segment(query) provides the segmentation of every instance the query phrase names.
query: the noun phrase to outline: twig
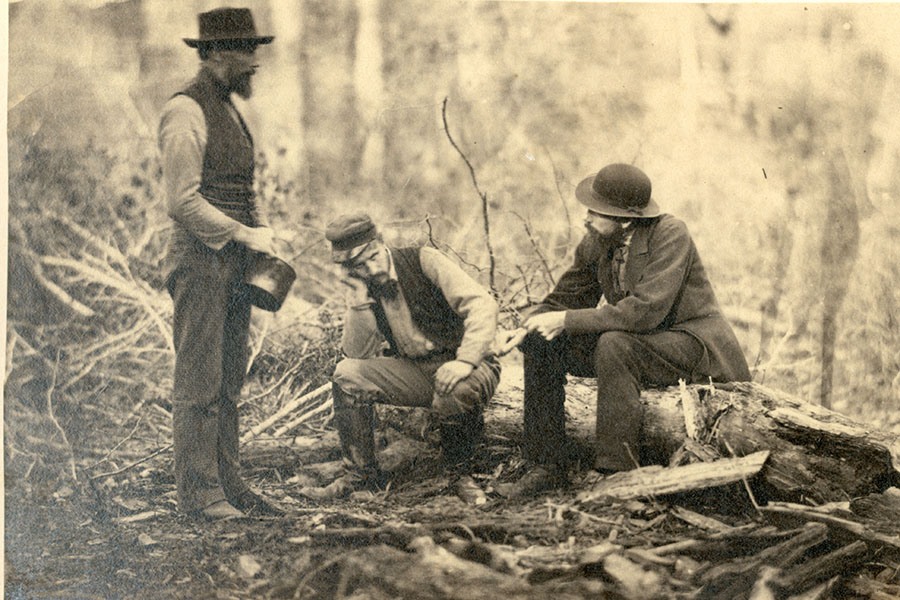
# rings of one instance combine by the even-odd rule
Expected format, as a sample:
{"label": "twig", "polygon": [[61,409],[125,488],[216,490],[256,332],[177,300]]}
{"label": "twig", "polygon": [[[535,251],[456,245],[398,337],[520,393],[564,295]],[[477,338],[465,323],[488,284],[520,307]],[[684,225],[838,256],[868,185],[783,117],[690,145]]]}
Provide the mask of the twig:
{"label": "twig", "polygon": [[171,329],[165,324],[160,316],[147,299],[144,291],[133,282],[129,282],[117,273],[113,272],[114,276],[91,267],[84,263],[73,259],[43,255],[36,256],[39,262],[46,265],[67,268],[88,278],[93,282],[101,284],[116,290],[140,304],[157,325],[169,349],[174,352]]}
{"label": "twig", "polygon": [[4,389],[5,389],[8,378],[12,370],[13,360],[16,343],[19,337],[15,330],[9,327],[9,337],[6,350],[6,360],[4,378]]}
{"label": "twig", "polygon": [[430,220],[430,215],[426,215],[424,220],[427,226],[428,230],[428,241],[429,245],[435,248],[438,247],[433,236],[433,227]]}
{"label": "twig", "polygon": [[256,436],[298,407],[304,402],[331,388],[331,383],[329,382],[316,389],[296,399],[289,402],[273,415],[258,425],[254,427],[241,438],[241,443],[244,443]]}
{"label": "twig", "polygon": [[529,222],[515,211],[508,211],[513,215],[520,219],[533,249],[540,260],[552,287],[556,285],[556,281],[545,257],[535,239],[530,227]]}
{"label": "twig", "polygon": [[163,447],[147,456],[131,464],[114,471],[99,474],[88,478],[92,481],[102,478],[118,475],[144,463],[161,454],[169,450],[173,447],[173,444],[168,444],[167,446]]}
{"label": "twig", "polygon": [[278,429],[272,435],[276,437],[283,435],[295,427],[330,408],[333,406],[333,400],[329,398],[318,407],[300,415],[292,421]]}
{"label": "twig", "polygon": [[552,154],[546,146],[544,146],[544,150],[547,154],[550,162],[554,177],[554,181],[558,196],[565,213],[567,224],[567,247],[571,245],[572,224],[568,206],[566,203],[559,184],[560,179],[555,162],[553,158]]}
{"label": "twig", "polygon": [[47,412],[49,417],[61,435],[63,441],[69,452],[69,465],[73,481],[77,481],[77,477],[73,450],[68,440],[65,432],[53,414],[52,397],[56,384],[59,361],[59,351],[57,351],[56,361],[55,361],[51,376],[51,382],[46,395]]}
{"label": "twig", "polygon": [[[522,277],[523,285],[523,289],[526,294],[526,299],[529,303],[532,298],[528,279],[527,274],[522,267],[518,264],[516,264],[516,268],[520,273]],[[512,296],[514,297],[518,292]]]}
{"label": "twig", "polygon": [[446,110],[448,98],[444,97],[442,108],[442,116],[445,132],[451,144],[461,156],[468,168],[476,191],[481,199],[483,221],[485,234],[485,243],[487,248],[489,260],[489,287],[492,294],[497,297],[497,292],[495,286],[495,258],[491,242],[487,195],[481,191],[478,185],[475,172],[473,167],[468,159],[453,139],[449,131],[446,115]]}
{"label": "twig", "polygon": [[[758,503],[757,502],[746,477],[742,476],[742,481],[745,488],[748,494],[750,500],[754,508],[760,516],[763,514]],[[727,440],[723,438],[721,440],[732,456],[732,457],[737,458],[737,457]]]}
{"label": "twig", "polygon": [[[309,354],[305,354],[299,358],[297,364],[287,370],[278,381],[276,381],[273,385],[259,393],[244,400],[239,403],[239,407],[263,398],[267,396],[284,383],[287,378],[303,366],[303,360],[309,356]],[[307,382],[306,386],[308,386],[310,382]],[[308,340],[305,344],[308,345]]]}
{"label": "twig", "polygon": [[125,438],[120,441],[112,448],[99,460],[88,468],[88,470],[95,468],[107,460],[111,455],[114,452],[133,436],[142,422],[143,416],[140,414],[134,426]]}

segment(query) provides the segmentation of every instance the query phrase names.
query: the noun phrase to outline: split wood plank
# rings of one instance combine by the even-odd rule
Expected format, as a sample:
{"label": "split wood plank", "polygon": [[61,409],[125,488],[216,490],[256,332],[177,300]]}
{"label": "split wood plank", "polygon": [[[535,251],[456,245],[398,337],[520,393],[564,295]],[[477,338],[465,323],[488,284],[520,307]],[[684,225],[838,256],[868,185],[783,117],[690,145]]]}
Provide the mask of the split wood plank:
{"label": "split wood plank", "polygon": [[756,475],[762,468],[769,455],[767,449],[740,458],[724,459],[708,463],[696,463],[682,466],[667,468],[656,466],[643,467],[628,471],[614,474],[602,480],[591,488],[580,493],[577,497],[578,501],[584,503],[608,497],[626,499],[677,493],[720,486],[740,481]]}

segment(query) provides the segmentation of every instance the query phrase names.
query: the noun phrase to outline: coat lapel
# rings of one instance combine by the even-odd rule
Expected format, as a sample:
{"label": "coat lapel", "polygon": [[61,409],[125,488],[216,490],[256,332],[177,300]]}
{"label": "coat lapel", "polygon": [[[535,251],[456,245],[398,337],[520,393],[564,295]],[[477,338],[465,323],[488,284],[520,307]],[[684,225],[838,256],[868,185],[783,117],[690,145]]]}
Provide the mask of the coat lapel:
{"label": "coat lapel", "polygon": [[642,278],[644,271],[649,260],[649,240],[655,224],[648,226],[639,226],[634,232],[629,248],[625,266],[625,275],[623,284],[625,289],[629,293],[633,291]]}

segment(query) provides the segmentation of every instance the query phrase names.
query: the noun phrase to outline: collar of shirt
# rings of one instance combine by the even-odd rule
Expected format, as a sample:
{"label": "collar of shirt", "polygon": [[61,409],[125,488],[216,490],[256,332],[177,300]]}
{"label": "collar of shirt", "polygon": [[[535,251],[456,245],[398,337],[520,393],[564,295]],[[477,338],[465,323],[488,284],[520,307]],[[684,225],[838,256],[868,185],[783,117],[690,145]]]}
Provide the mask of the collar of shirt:
{"label": "collar of shirt", "polygon": [[393,258],[390,249],[386,247],[386,251],[388,256],[388,275],[391,281],[398,281],[396,270],[394,264]]}

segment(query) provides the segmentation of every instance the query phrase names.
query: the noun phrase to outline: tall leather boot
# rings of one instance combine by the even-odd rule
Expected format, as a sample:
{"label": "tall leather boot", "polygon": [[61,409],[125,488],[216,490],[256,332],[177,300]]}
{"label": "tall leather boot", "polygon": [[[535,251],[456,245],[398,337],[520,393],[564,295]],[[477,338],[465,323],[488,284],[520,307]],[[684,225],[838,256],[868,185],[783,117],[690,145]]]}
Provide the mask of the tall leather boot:
{"label": "tall leather boot", "polygon": [[470,412],[454,416],[440,424],[439,428],[442,448],[442,458],[447,468],[456,471],[468,471],[475,447],[482,437],[484,425],[484,417],[482,408],[478,406]]}
{"label": "tall leather boot", "polygon": [[470,475],[475,447],[481,438],[483,431],[484,421],[482,408],[478,406],[475,410],[455,417],[439,425],[442,448],[442,459],[450,479],[450,490],[467,504],[477,505],[486,504],[487,498],[483,491]]}
{"label": "tall leather boot", "polygon": [[380,474],[376,461],[374,437],[374,407],[370,404],[359,401],[345,392],[338,385],[333,384],[334,423],[338,433],[341,446],[344,472],[341,476],[325,487],[300,489],[300,493],[308,497],[321,500],[345,497],[354,491],[365,490],[376,490],[379,486]]}

